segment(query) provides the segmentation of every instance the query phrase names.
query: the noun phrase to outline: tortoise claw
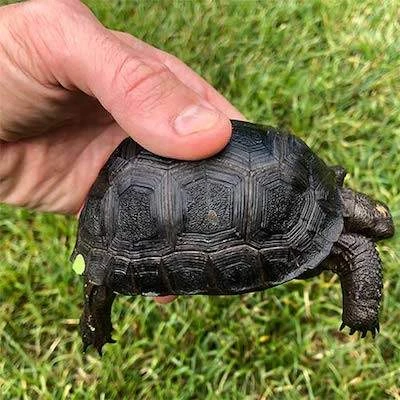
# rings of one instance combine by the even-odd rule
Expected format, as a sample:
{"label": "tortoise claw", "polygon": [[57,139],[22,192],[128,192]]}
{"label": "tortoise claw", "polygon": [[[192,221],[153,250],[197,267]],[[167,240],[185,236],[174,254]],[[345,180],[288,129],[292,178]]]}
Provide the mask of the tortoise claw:
{"label": "tortoise claw", "polygon": [[359,332],[361,332],[361,338],[365,338],[367,334],[368,330],[365,329]]}
{"label": "tortoise claw", "polygon": [[376,336],[380,331],[380,329],[379,322],[378,322],[370,329],[369,329],[371,332],[373,338],[377,337]]}
{"label": "tortoise claw", "polygon": [[[350,327],[349,335],[353,335],[356,331],[360,332],[361,338],[365,338],[367,335],[369,331],[370,331],[373,338],[375,338],[377,333],[379,333],[380,329],[379,323],[378,323],[371,328],[360,328]],[[341,331],[347,326],[344,322],[342,322],[339,329]]]}

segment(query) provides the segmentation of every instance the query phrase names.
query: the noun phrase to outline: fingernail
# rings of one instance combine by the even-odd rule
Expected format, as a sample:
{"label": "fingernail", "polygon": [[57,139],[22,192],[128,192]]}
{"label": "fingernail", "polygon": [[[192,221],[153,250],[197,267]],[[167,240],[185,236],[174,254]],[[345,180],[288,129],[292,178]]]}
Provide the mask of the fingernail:
{"label": "fingernail", "polygon": [[166,304],[173,301],[174,300],[176,296],[173,296],[170,295],[166,296],[159,296],[155,297],[155,301],[160,304]]}
{"label": "fingernail", "polygon": [[218,112],[209,108],[199,105],[191,105],[182,111],[180,115],[175,119],[174,126],[177,133],[181,135],[187,135],[206,130],[212,128],[217,122],[220,116]]}

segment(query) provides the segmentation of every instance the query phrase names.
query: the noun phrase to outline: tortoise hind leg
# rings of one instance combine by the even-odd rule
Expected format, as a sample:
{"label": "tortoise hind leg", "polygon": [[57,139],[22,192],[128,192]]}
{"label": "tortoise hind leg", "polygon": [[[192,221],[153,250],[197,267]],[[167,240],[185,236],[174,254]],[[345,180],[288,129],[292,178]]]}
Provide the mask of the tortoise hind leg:
{"label": "tortoise hind leg", "polygon": [[80,320],[80,330],[83,343],[83,351],[86,351],[89,346],[92,345],[96,348],[99,354],[102,355],[102,348],[105,343],[115,343],[111,336],[112,331],[111,316],[111,308],[116,295],[108,287],[95,285],[85,279],[84,290],[84,310]]}
{"label": "tortoise hind leg", "polygon": [[363,236],[356,234],[342,234],[332,250],[332,256],[330,260],[334,265],[330,268],[339,275],[342,288],[343,299],[342,330],[346,325],[350,327],[350,335],[359,330],[362,334],[362,338],[366,336],[367,331],[371,331],[373,337],[379,329],[379,312],[382,293],[382,271],[381,262],[373,241]]}

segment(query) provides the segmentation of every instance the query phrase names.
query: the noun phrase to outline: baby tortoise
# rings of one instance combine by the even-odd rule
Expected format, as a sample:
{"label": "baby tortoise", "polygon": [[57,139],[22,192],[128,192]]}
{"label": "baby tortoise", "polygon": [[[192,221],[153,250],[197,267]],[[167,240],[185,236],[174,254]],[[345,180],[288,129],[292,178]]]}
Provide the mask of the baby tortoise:
{"label": "baby tortoise", "polygon": [[124,140],[110,157],[93,186],[80,217],[77,242],[72,258],[85,263],[84,278],[84,309],[80,325],[85,350],[91,344],[100,352],[105,342],[112,342],[111,307],[116,294],[153,296],[166,295],[232,295],[263,290],[294,279],[310,278],[328,270],[337,273],[341,282],[343,297],[342,328],[347,325],[352,333],[359,330],[364,338],[368,330],[374,335],[379,329],[378,317],[382,292],[382,267],[374,242],[394,235],[394,226],[388,207],[364,194],[342,186],[347,171],[341,167],[329,167],[298,138],[273,128],[240,121],[232,121],[233,132],[231,140],[224,150],[207,160],[186,162],[159,157],[141,148],[131,139]]}

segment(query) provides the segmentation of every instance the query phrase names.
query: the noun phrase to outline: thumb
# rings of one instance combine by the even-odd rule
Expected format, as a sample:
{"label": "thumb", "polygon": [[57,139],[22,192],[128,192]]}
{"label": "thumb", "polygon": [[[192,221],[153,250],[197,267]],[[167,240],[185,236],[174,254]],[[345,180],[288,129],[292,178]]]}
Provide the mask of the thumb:
{"label": "thumb", "polygon": [[133,49],[96,22],[92,28],[81,30],[80,45],[71,50],[69,61],[64,65],[66,75],[71,79],[71,83],[98,99],[105,109],[110,112],[117,123],[138,143],[151,151],[163,156],[181,159],[198,159],[207,157],[217,152],[225,146],[231,135],[231,126],[228,118],[205,99],[188,87],[166,66],[148,54],[144,55]]}

